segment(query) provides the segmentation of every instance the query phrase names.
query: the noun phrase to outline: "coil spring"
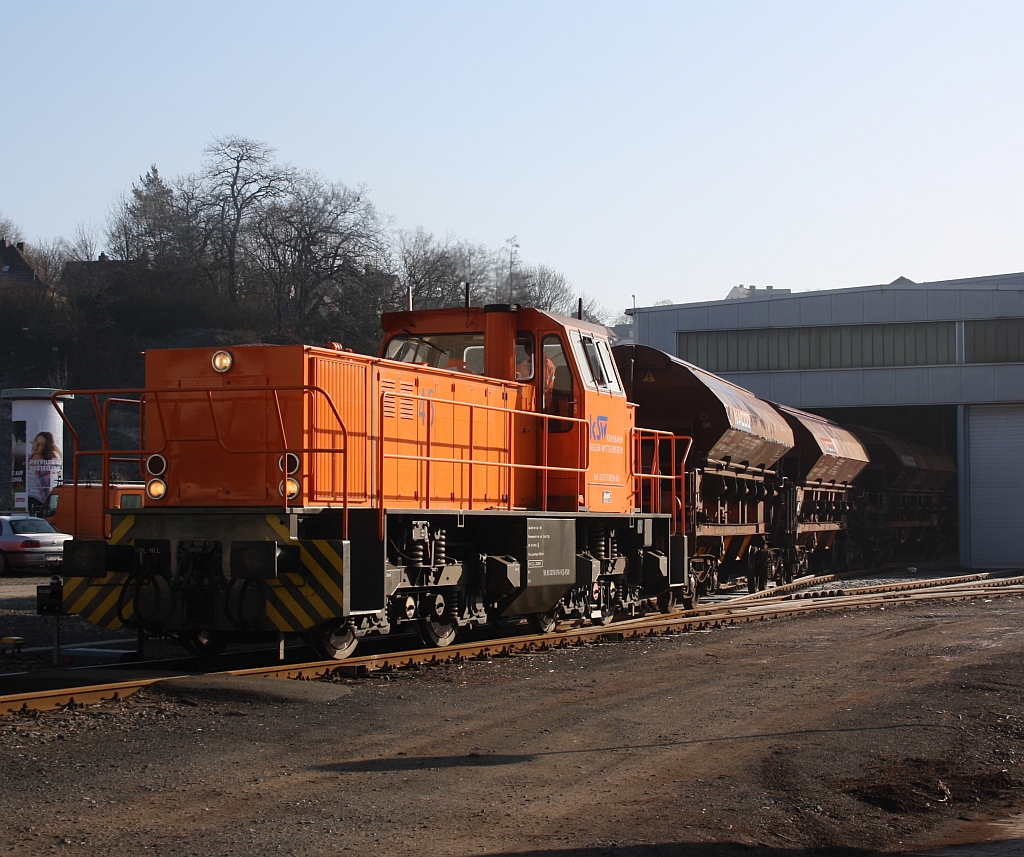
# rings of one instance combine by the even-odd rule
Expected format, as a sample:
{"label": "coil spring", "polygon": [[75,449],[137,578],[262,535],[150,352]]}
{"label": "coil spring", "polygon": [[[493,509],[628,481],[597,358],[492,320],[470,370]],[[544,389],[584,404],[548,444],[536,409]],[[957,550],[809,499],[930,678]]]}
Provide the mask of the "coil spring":
{"label": "coil spring", "polygon": [[443,530],[438,530],[434,538],[434,550],[433,565],[444,565],[446,562],[446,532]]}
{"label": "coil spring", "polygon": [[597,559],[602,560],[608,558],[608,554],[606,540],[606,527],[602,524],[594,524],[590,526],[589,535],[589,544],[591,555]]}
{"label": "coil spring", "polygon": [[412,542],[409,552],[409,566],[418,568],[423,566],[424,552],[424,542],[420,540]]}

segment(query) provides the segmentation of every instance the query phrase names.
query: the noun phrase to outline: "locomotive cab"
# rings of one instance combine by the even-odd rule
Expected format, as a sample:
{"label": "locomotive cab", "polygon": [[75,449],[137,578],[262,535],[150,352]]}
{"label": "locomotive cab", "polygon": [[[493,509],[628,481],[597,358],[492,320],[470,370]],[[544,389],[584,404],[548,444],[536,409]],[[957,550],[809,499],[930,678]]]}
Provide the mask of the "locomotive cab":
{"label": "locomotive cab", "polygon": [[478,307],[386,313],[382,318],[384,334],[380,358],[517,383],[517,409],[544,415],[540,420],[520,419],[516,430],[517,458],[522,464],[533,459],[534,473],[517,473],[515,506],[563,511],[596,510],[630,512],[636,505],[630,480],[631,468],[628,441],[634,422],[634,408],[626,399],[604,327],[530,308],[503,304]]}

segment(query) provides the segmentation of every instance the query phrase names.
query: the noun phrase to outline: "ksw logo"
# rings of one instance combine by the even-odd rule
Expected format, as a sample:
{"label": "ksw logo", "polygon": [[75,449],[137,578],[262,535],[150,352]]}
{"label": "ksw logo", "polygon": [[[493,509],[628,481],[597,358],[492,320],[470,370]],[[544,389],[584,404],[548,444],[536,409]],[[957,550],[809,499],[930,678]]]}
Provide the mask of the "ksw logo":
{"label": "ksw logo", "polygon": [[608,416],[598,415],[600,416],[590,418],[589,422],[590,434],[592,440],[597,441],[602,441],[607,437],[608,423]]}

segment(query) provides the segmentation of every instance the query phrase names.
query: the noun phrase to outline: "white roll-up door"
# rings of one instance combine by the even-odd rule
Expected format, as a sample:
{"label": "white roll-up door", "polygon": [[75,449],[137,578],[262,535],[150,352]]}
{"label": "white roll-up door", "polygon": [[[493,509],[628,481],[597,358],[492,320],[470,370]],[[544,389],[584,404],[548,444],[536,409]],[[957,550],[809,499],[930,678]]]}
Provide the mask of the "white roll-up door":
{"label": "white roll-up door", "polygon": [[999,405],[995,406],[972,406],[967,409],[968,423],[969,488],[970,564],[973,568],[1024,567],[1024,431],[1024,405]]}

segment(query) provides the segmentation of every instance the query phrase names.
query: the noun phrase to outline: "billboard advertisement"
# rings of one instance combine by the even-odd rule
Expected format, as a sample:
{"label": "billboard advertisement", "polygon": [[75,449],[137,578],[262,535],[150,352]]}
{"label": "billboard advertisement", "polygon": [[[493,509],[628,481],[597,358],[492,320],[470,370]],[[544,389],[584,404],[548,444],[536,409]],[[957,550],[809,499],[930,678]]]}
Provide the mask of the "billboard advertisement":
{"label": "billboard advertisement", "polygon": [[[5,390],[3,398],[12,401],[11,458],[12,462],[11,479],[14,510],[36,514],[42,506],[52,489],[63,480],[63,422],[50,401],[48,390]],[[26,398],[21,398],[16,394],[24,394]]]}

